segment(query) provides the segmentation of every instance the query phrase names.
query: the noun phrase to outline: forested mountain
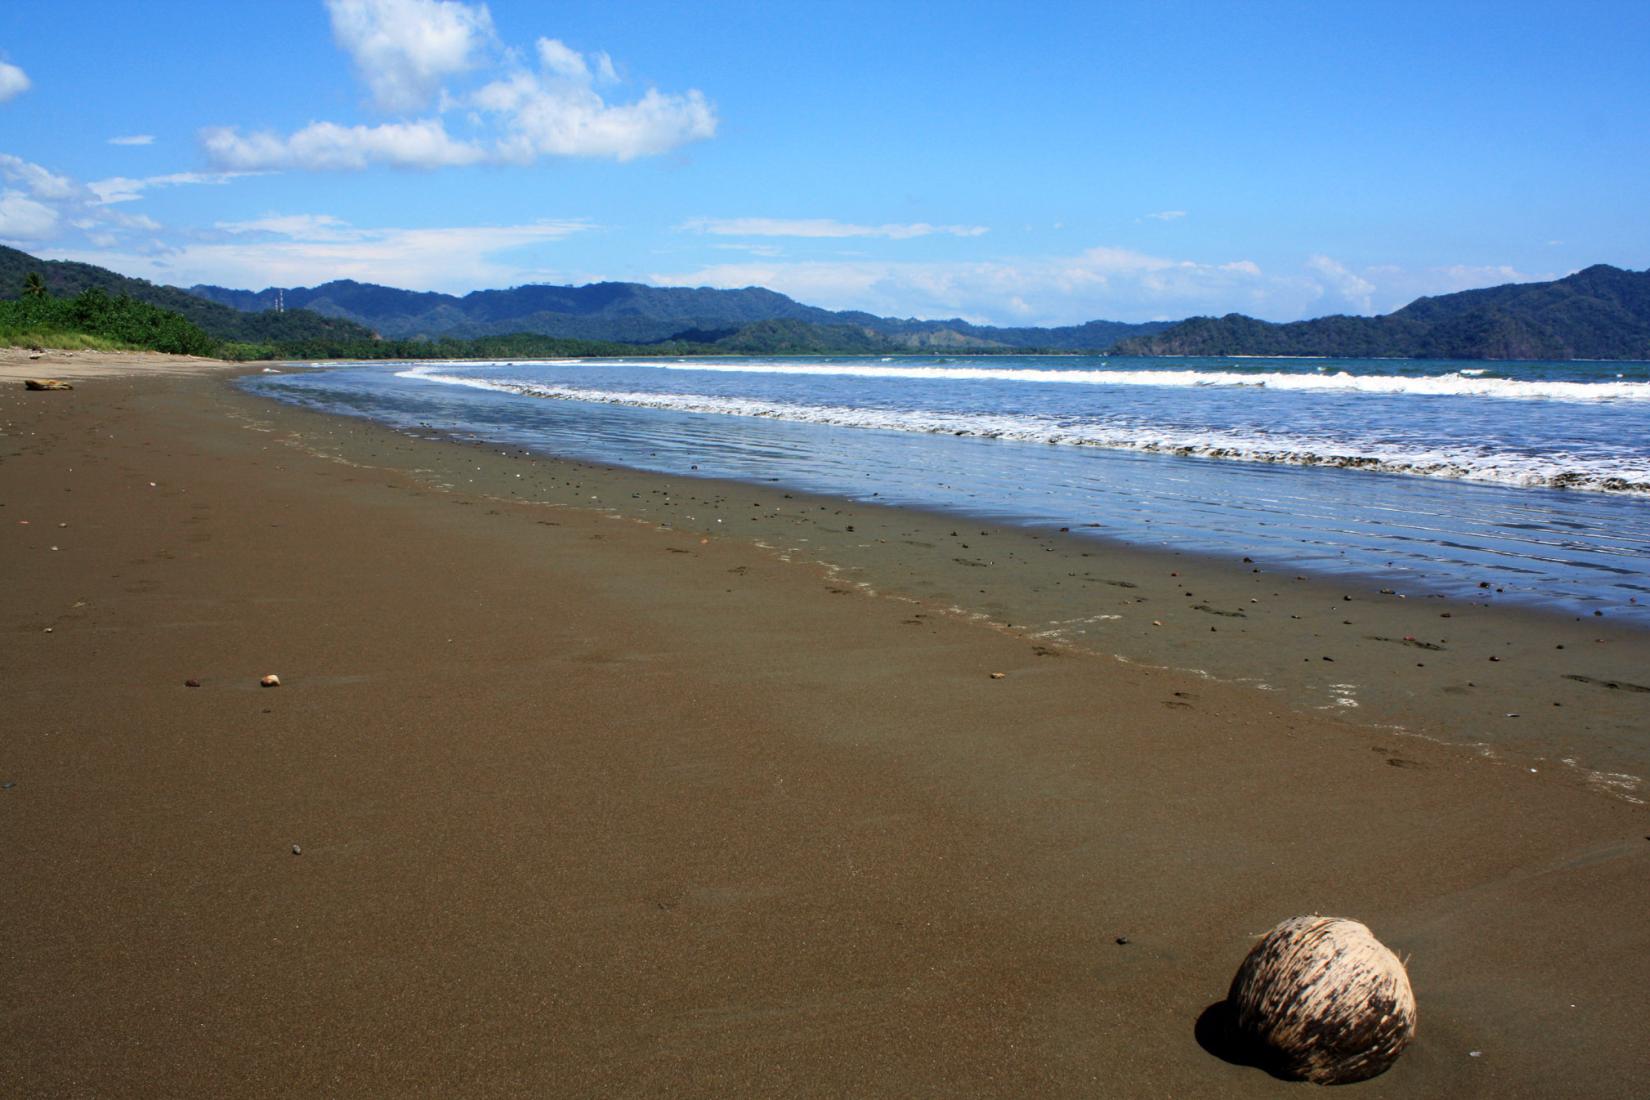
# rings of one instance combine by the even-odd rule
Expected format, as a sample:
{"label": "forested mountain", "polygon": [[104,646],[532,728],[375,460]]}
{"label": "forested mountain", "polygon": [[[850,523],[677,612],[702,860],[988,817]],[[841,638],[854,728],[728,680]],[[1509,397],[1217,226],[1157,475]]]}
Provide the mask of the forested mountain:
{"label": "forested mountain", "polygon": [[19,250],[0,245],[0,300],[19,298],[26,277],[33,272],[43,276],[48,294],[58,298],[73,297],[88,289],[99,288],[112,297],[125,297],[177,313],[216,340],[249,344],[293,346],[308,344],[322,345],[372,340],[371,330],[342,318],[302,310],[250,313],[212,302],[175,287],[153,284],[146,280],[128,277],[98,266],[76,262],[43,260]]}
{"label": "forested mountain", "polygon": [[[270,288],[257,292],[202,285],[189,292],[241,310],[272,310],[280,294],[286,306],[356,321],[388,337],[460,337],[525,332],[554,336],[648,344],[669,341],[716,342],[763,322],[803,322],[832,329],[842,350],[979,350],[983,349],[1102,350],[1124,337],[1154,333],[1168,327],[1168,322],[1133,324],[1102,321],[1058,328],[1000,328],[973,325],[959,319],[936,321],[885,318],[858,311],[834,312],[802,304],[774,291],[754,287],[735,290],[649,286],[641,284],[607,282],[576,287],[539,285],[473,292],[462,297],[339,280],[311,288]],[[819,334],[805,343],[828,343]],[[782,330],[795,337],[796,328]]]}
{"label": "forested mountain", "polygon": [[658,354],[887,354],[900,352],[1081,351],[1144,355],[1259,355],[1500,359],[1650,359],[1650,274],[1597,265],[1552,282],[1507,285],[1421,299],[1383,317],[1335,316],[1278,325],[1237,314],[1141,324],[1101,321],[1056,328],[1000,328],[964,322],[885,318],[862,312],[820,310],[766,289],[661,288],[629,283],[600,283],[577,287],[529,286],[452,296],[340,280],[312,288],[252,291],[200,286],[184,291],[82,263],[42,260],[0,245],[0,300],[19,298],[28,275],[39,274],[53,297],[70,297],[92,288],[175,312],[224,345],[219,354],[249,357],[331,358],[487,354],[543,355]]}
{"label": "forested mountain", "polygon": [[1114,354],[1157,355],[1258,355],[1496,359],[1650,359],[1650,271],[1632,272],[1606,265],[1597,265],[1552,282],[1506,285],[1420,299],[1392,313],[1376,317],[1335,316],[1284,324],[1267,323],[1239,314],[1189,319],[1154,335],[1124,339],[1112,349]]}

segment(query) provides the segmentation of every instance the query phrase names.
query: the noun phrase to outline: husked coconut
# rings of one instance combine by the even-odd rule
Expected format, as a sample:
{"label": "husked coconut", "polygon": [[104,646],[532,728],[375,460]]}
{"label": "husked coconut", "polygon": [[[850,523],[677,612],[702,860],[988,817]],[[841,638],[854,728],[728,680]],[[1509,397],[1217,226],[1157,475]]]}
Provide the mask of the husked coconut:
{"label": "husked coconut", "polygon": [[1351,1083],[1375,1076],[1387,1070],[1416,1034],[1416,1006],[1405,966],[1364,924],[1351,919],[1306,915],[1283,920],[1254,946],[1234,977],[1228,999],[1238,1040],[1253,1046],[1264,1062],[1281,1072],[1319,1084]]}

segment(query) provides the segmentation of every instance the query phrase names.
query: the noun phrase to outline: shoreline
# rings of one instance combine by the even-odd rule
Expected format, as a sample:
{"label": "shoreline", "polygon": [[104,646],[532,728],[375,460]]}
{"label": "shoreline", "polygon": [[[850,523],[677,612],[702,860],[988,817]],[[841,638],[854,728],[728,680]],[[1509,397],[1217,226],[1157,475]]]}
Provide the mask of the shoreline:
{"label": "shoreline", "polygon": [[[1311,710],[1330,640],[1339,666],[1442,662],[1438,694],[1477,713],[1562,688],[1590,722],[1647,696],[1561,679],[1547,626],[1513,627],[1507,608],[1458,609],[1439,653],[1361,637],[1395,631],[1438,604],[779,491],[497,454],[497,449],[416,438],[244,394],[219,378],[96,378],[71,394],[0,388],[0,560],[14,580],[0,656],[16,733],[0,746],[9,875],[17,901],[0,912],[15,1008],[0,1025],[13,1079],[35,1093],[1281,1094],[1295,1088],[1199,1048],[1197,1017],[1223,993],[1252,938],[1283,917],[1316,910],[1364,919],[1410,965],[1421,1036],[1389,1073],[1357,1087],[1362,1095],[1633,1095],[1642,1082],[1643,990],[1650,980],[1646,810],[1543,765],[1489,766],[1470,750],[1345,721],[1377,706]],[[1108,646],[1314,671],[1273,691],[1104,656]],[[1608,676],[1634,639],[1588,643],[1577,669]],[[1087,623],[1058,638],[1043,631],[1077,599]],[[1441,690],[1481,664],[1484,693]]]}
{"label": "shoreline", "polygon": [[[1296,709],[1331,711],[1361,725],[1434,741],[1519,767],[1551,767],[1635,803],[1650,797],[1650,682],[1650,631],[1626,618],[1590,618],[1543,606],[1475,601],[1420,591],[1394,591],[1379,575],[1303,573],[1256,550],[1227,558],[1129,543],[1099,533],[1032,527],[700,475],[690,470],[665,473],[562,457],[450,435],[439,430],[404,432],[365,418],[326,413],[247,393],[321,427],[333,421],[361,426],[355,433],[325,427],[306,433],[343,461],[419,467],[430,485],[565,507],[593,507],[619,518],[752,542],[784,561],[809,562],[858,589],[918,601],[939,612],[1059,648],[1276,691]],[[458,455],[485,454],[479,467]]]}

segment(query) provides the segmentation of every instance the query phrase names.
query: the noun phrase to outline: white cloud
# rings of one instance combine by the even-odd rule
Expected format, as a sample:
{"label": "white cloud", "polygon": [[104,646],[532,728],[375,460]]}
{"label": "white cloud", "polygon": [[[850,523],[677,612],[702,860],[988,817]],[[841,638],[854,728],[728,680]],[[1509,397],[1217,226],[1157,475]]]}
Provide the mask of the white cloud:
{"label": "white cloud", "polygon": [[[1211,263],[1166,258],[1119,248],[1096,247],[1075,255],[966,262],[870,261],[742,262],[712,265],[686,273],[663,272],[651,277],[663,285],[766,286],[810,303],[836,309],[860,309],[882,314],[939,318],[957,316],[985,324],[1072,324],[1094,319],[1126,319],[1220,311],[1253,302],[1256,289],[1265,291],[1265,301],[1281,300],[1288,285],[1264,274],[1253,262]],[[1290,296],[1309,301],[1311,293],[1295,287]]]}
{"label": "white cloud", "polygon": [[[467,99],[470,105],[491,116],[502,134],[495,148],[498,158],[524,164],[546,155],[610,157],[622,161],[665,152],[686,143],[714,136],[718,122],[714,109],[698,89],[672,95],[650,88],[639,100],[628,104],[608,104],[594,88],[596,80],[585,57],[556,40],[541,38],[537,44],[541,68],[536,73],[520,69],[482,87]],[[597,70],[607,82],[617,78],[610,59],[602,54],[597,56]]]}
{"label": "white cloud", "polygon": [[759,244],[747,242],[717,242],[710,246],[717,250],[742,252],[747,254],[766,257],[777,257],[783,255],[784,250],[780,246],[767,244]]}
{"label": "white cloud", "polygon": [[1337,261],[1323,255],[1314,255],[1309,258],[1305,265],[1308,270],[1317,275],[1338,298],[1354,307],[1357,313],[1367,314],[1372,312],[1372,299],[1376,288],[1375,284],[1351,271]]}
{"label": "white cloud", "polygon": [[243,172],[216,172],[210,173],[182,172],[139,178],[111,177],[89,183],[86,188],[96,197],[96,201],[104,205],[135,201],[142,197],[143,193],[151,188],[187,185],[222,185],[232,180],[253,173]]}
{"label": "white cloud", "polygon": [[46,239],[57,229],[58,213],[52,208],[15,191],[7,190],[0,193],[0,240],[28,241]]}
{"label": "white cloud", "polygon": [[[485,83],[469,92],[448,87],[446,79],[482,66],[495,35],[487,7],[448,0],[328,0],[337,41],[348,51],[380,107],[401,111],[436,106],[430,117],[379,125],[347,125],[321,120],[289,135],[219,126],[201,131],[202,143],[215,165],[233,169],[359,170],[373,165],[428,169],[486,162],[526,164],[546,156],[611,158],[621,161],[662,153],[716,134],[716,111],[700,90],[669,94],[652,87],[631,103],[610,103],[597,88],[619,82],[618,70],[606,52],[581,53],[556,38],[540,37],[535,46],[536,68],[524,67],[510,49]],[[462,138],[449,135],[444,115],[460,110],[476,135]]]}
{"label": "white cloud", "polygon": [[21,68],[0,60],[0,103],[4,103],[28,90],[32,82]]}
{"label": "white cloud", "polygon": [[1549,280],[1559,277],[1553,274],[1535,275],[1523,273],[1510,265],[1464,265],[1458,264],[1432,270],[1455,290],[1471,289],[1511,283]]}
{"label": "white cloud", "polygon": [[112,137],[106,140],[108,144],[120,146],[146,146],[154,143],[154,135],[142,134],[129,135]]}
{"label": "white cloud", "polygon": [[83,184],[12,155],[0,153],[0,180],[16,186],[5,189],[5,215],[0,221],[6,229],[2,235],[17,239],[44,240],[65,228],[78,231],[98,247],[115,247],[131,235],[155,233],[165,228],[149,216],[112,209],[112,205],[136,200],[150,187],[221,183],[232,176],[227,174],[179,173],[138,179],[119,177]]}
{"label": "white cloud", "polygon": [[696,218],[678,227],[686,231],[726,236],[825,238],[884,238],[901,240],[939,234],[963,237],[978,237],[990,232],[986,226],[932,225],[927,223],[891,224],[876,226],[843,223],[832,219],[712,218]]}
{"label": "white cloud", "polygon": [[285,237],[317,241],[350,239],[360,234],[342,219],[329,215],[307,215],[272,215],[245,221],[216,223],[216,228],[232,234],[267,233]]}
{"label": "white cloud", "polygon": [[212,128],[202,132],[203,143],[215,164],[238,170],[360,170],[374,164],[425,169],[476,163],[486,155],[480,147],[451,138],[439,118],[412,122],[347,127],[328,122],[315,123],[285,138],[265,131],[243,136],[233,128]]}
{"label": "white cloud", "polygon": [[1554,278],[1553,274],[1528,275],[1506,265],[1456,265],[1419,269],[1391,266],[1354,268],[1324,255],[1313,255],[1294,271],[1267,270],[1251,260],[1209,262],[1152,255],[1122,248],[1095,247],[1074,255],[1010,258],[971,262],[844,260],[795,262],[758,256],[681,272],[663,271],[649,277],[658,284],[734,288],[759,284],[825,308],[866,310],[877,314],[934,318],[961,317],[978,323],[1062,325],[1097,319],[1133,321],[1240,312],[1270,320],[1294,320],[1341,312],[1386,313],[1420,297],[1504,283]]}
{"label": "white cloud", "polygon": [[58,252],[61,258],[85,260],[156,281],[181,285],[200,283],[256,288],[272,285],[310,285],[347,278],[421,290],[463,291],[522,283],[526,272],[507,255],[515,250],[548,244],[595,227],[583,221],[543,221],[519,225],[419,228],[357,227],[327,214],[276,215],[217,225],[218,239],[192,241],[175,246],[113,252]]}
{"label": "white cloud", "polygon": [[66,177],[57,175],[42,167],[10,154],[0,154],[0,177],[12,183],[20,185],[33,197],[50,201],[71,200],[86,197],[86,190]]}
{"label": "white cloud", "polygon": [[580,83],[590,83],[593,78],[590,70],[582,55],[556,39],[540,38],[537,43],[537,51],[542,65],[546,72]]}
{"label": "white cloud", "polygon": [[335,40],[351,57],[379,107],[396,112],[419,110],[428,106],[444,78],[474,69],[494,37],[492,19],[485,5],[471,5],[449,0],[327,0]]}
{"label": "white cloud", "polygon": [[1144,215],[1145,218],[1162,221],[1169,221],[1178,220],[1186,217],[1188,212],[1181,210],[1166,210]]}

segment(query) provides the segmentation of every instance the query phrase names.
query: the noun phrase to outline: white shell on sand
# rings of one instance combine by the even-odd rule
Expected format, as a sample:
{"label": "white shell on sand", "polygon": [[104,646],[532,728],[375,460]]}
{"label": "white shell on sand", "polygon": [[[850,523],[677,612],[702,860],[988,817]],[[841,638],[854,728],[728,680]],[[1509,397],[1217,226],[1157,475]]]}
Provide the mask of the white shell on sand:
{"label": "white shell on sand", "polygon": [[1239,1039],[1254,1046],[1272,1069],[1320,1084],[1350,1083],[1378,1075],[1388,1069],[1416,1033],[1416,1006],[1404,964],[1359,921],[1311,915],[1291,918],[1278,924],[1253,948],[1234,977],[1228,999]]}
{"label": "white shell on sand", "polygon": [[279,687],[281,682],[278,676],[274,674],[270,674],[263,676],[260,680],[260,686],[267,687]]}

